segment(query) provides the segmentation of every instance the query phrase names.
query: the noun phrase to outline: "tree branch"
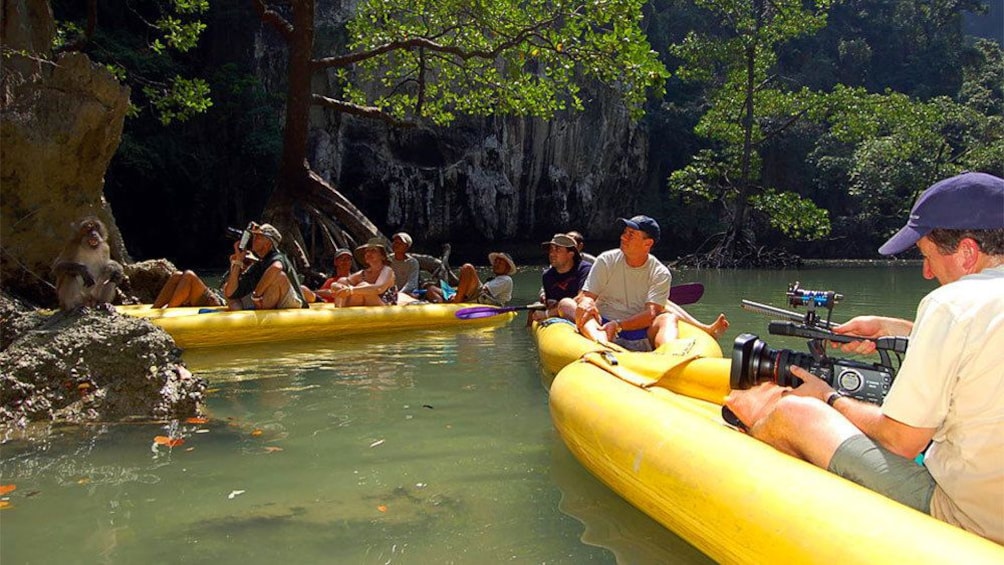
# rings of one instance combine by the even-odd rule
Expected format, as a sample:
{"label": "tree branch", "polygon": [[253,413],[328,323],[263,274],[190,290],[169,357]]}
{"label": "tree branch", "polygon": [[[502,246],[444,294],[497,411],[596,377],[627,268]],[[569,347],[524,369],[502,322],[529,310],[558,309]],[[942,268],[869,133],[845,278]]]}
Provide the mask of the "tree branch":
{"label": "tree branch", "polygon": [[277,12],[268,8],[265,0],[251,0],[254,10],[262,21],[272,27],[288,42],[292,39],[295,29],[284,17]]}
{"label": "tree branch", "polygon": [[317,94],[313,94],[312,99],[313,103],[343,113],[382,121],[396,127],[407,128],[417,127],[417,123],[411,121],[401,120],[373,106],[363,106],[342,100],[338,100],[322,96]]}
{"label": "tree branch", "polygon": [[546,28],[565,14],[556,14],[555,16],[524,29],[509,39],[497,45],[492,50],[479,50],[469,51],[456,46],[444,45],[427,37],[416,37],[389,42],[371,49],[341,56],[316,59],[312,62],[312,67],[316,70],[332,67],[346,67],[358,62],[372,58],[391,51],[404,50],[425,49],[430,51],[451,54],[463,60],[478,58],[489,60],[494,58],[504,51],[518,44],[527,38],[536,35],[539,29]]}

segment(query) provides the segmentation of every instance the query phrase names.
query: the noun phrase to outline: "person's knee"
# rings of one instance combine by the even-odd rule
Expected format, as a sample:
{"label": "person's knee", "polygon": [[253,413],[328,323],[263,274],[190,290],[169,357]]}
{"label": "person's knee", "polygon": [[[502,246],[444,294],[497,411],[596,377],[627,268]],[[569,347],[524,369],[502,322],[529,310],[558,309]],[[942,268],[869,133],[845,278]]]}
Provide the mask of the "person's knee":
{"label": "person's knee", "polygon": [[778,400],[773,416],[777,418],[787,427],[796,429],[800,426],[807,422],[819,421],[824,415],[825,411],[825,406],[816,400],[789,394],[786,394]]}
{"label": "person's knee", "polygon": [[668,311],[663,311],[654,318],[651,325],[651,329],[657,333],[658,332],[666,328],[676,329],[679,319],[676,314]]}

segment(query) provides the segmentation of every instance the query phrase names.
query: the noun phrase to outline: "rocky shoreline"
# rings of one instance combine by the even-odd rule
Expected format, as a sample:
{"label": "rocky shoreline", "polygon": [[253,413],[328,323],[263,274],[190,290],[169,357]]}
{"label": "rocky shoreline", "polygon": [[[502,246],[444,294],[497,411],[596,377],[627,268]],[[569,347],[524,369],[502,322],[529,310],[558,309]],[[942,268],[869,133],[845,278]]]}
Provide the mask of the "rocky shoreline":
{"label": "rocky shoreline", "polygon": [[147,321],[118,314],[113,308],[80,308],[67,312],[47,313],[4,293],[0,297],[0,427],[4,438],[36,421],[77,424],[139,420],[163,421],[199,416],[207,382],[188,371],[172,338],[166,332]]}

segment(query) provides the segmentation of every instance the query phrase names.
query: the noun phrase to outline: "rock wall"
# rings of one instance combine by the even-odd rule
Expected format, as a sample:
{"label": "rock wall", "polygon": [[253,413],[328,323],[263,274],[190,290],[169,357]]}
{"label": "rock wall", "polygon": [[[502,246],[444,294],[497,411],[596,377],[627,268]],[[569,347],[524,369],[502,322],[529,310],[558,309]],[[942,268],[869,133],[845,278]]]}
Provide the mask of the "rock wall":
{"label": "rock wall", "polygon": [[111,231],[112,256],[123,263],[129,260],[110,209],[103,196],[105,170],[119,144],[129,99],[129,89],[121,85],[106,69],[94,64],[84,54],[68,53],[51,60],[48,50],[54,28],[48,2],[41,0],[4,1],[3,39],[5,48],[26,51],[29,56],[13,55],[3,61],[2,115],[0,121],[0,239],[3,243],[0,284],[6,289],[48,304],[52,298],[40,281],[49,279],[50,265],[70,235],[70,223],[91,213],[103,219]]}

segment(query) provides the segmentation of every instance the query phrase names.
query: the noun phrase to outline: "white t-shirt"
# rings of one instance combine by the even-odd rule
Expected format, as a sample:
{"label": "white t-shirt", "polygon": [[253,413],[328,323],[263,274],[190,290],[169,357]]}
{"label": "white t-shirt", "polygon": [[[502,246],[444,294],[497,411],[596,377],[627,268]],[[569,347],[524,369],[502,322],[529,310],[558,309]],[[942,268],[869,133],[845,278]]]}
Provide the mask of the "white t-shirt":
{"label": "white t-shirt", "polygon": [[602,316],[609,320],[619,320],[630,317],[644,310],[647,303],[653,303],[663,306],[669,295],[672,279],[669,269],[650,253],[644,265],[635,268],[627,265],[623,252],[619,249],[613,249],[600,254],[597,258],[581,290],[597,295],[596,304]]}
{"label": "white t-shirt", "polygon": [[399,288],[399,292],[410,293],[418,287],[418,283],[420,267],[418,260],[410,254],[406,254],[405,258],[401,260],[397,260],[392,254],[390,257],[390,265],[395,273],[395,281]]}
{"label": "white t-shirt", "polygon": [[933,516],[1004,544],[1004,266],[967,276],[932,291],[920,303],[904,362],[881,409],[886,416],[911,426],[937,429],[924,462],[937,483],[930,509]]}
{"label": "white t-shirt", "polygon": [[494,304],[500,306],[504,306],[512,299],[513,281],[511,277],[507,275],[499,275],[490,279],[482,285],[478,301],[481,303]]}

